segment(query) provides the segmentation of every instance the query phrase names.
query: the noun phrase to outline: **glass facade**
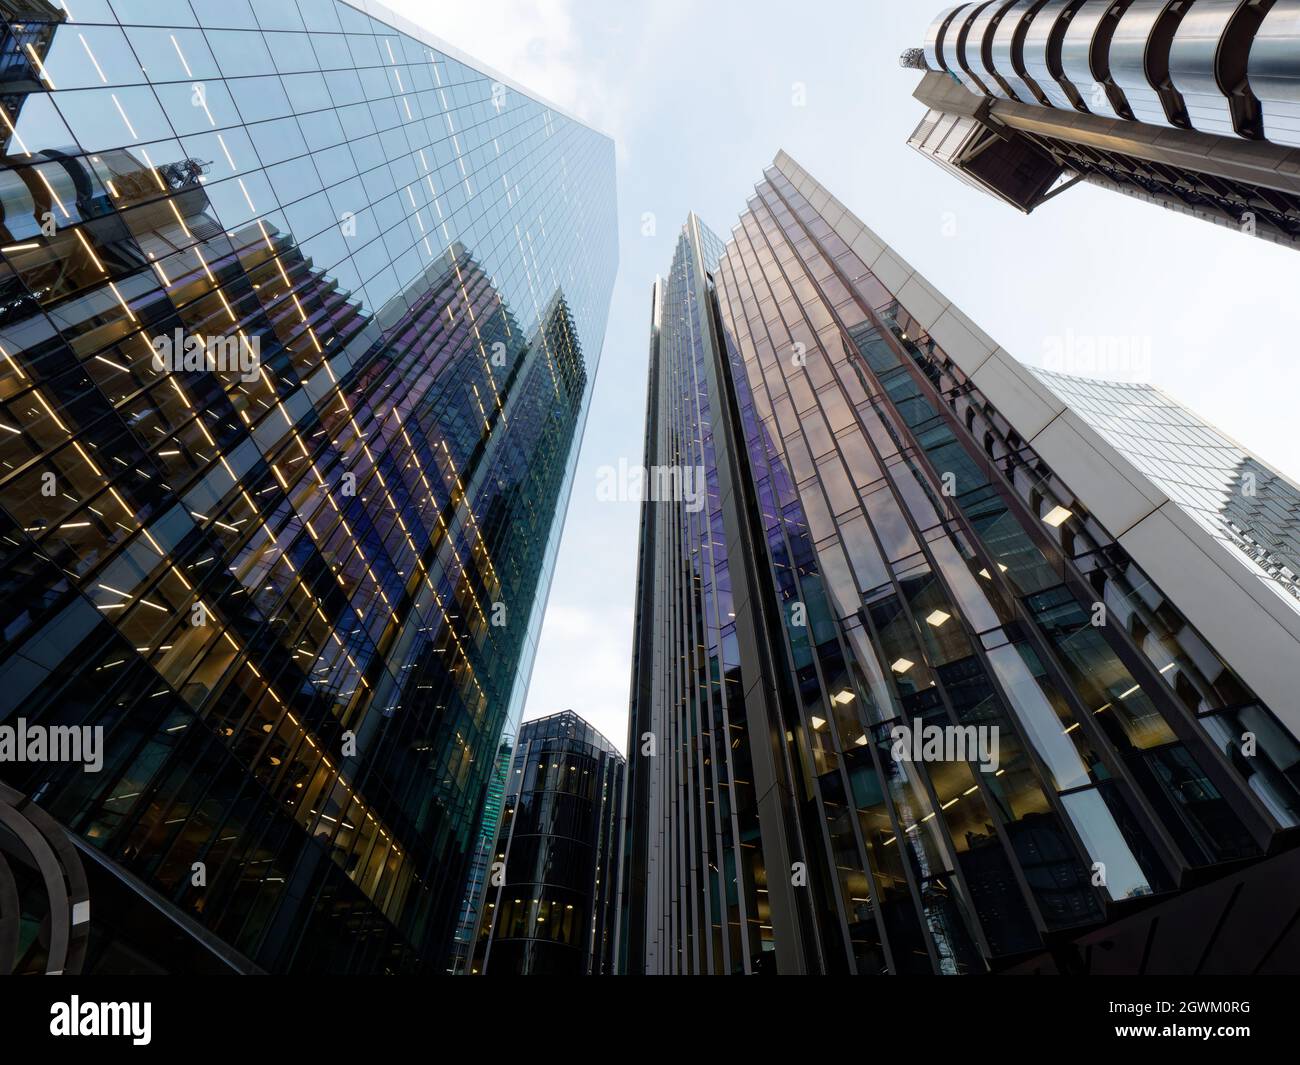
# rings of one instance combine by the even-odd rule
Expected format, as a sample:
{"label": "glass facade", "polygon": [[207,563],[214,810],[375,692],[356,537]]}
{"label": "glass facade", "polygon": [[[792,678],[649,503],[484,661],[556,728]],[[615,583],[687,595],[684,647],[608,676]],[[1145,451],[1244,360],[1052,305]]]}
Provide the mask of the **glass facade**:
{"label": "glass facade", "polygon": [[[626,972],[978,973],[998,969],[1280,846],[1300,820],[1300,749],[1289,732],[1150,580],[914,316],[934,298],[898,258],[783,154],[762,181],[721,251],[692,217],[655,305],[646,464],[702,464],[710,477],[707,510],[694,516],[680,503],[648,504],[642,520],[641,601],[636,633],[620,957]],[[943,739],[933,750],[909,746],[907,736]]]}
{"label": "glass facade", "polygon": [[[628,796],[620,951],[625,970],[742,972],[759,963],[771,933],[758,816],[733,596],[733,569],[719,488],[735,446],[725,433],[714,433],[715,415],[726,409],[725,387],[712,367],[711,311],[704,280],[717,270],[724,244],[693,215],[679,238],[669,272],[656,288],[645,463],[697,470],[707,490],[704,506],[693,508],[681,499],[645,503],[643,511],[632,717],[629,736]],[[645,913],[645,922],[627,920],[632,912]],[[648,836],[664,841],[657,847],[647,846]]]}
{"label": "glass facade", "polygon": [[1294,609],[1300,610],[1300,488],[1208,423],[1152,385],[1098,380],[1032,368],[1037,376],[1144,475],[1229,548]]}
{"label": "glass facade", "polygon": [[469,972],[478,925],[500,824],[508,779],[513,765],[514,736],[508,734],[503,740],[498,750],[491,781],[489,785],[480,828],[473,855],[464,898],[454,940],[452,959],[449,971],[456,975],[464,975]]}
{"label": "glass facade", "polygon": [[482,975],[607,975],[613,972],[615,893],[625,761],[611,743],[573,712],[567,711],[523,723],[506,783],[506,794],[470,972]]}
{"label": "glass facade", "polygon": [[[81,0],[62,7],[34,0],[5,6],[0,53],[0,571],[4,578],[0,722],[103,728],[103,767],[30,762],[0,765],[0,774],[201,931],[264,970],[326,972],[445,971],[502,738],[518,722],[599,351],[617,260],[613,142],[394,17],[333,0]],[[86,970],[98,967],[93,927]]]}

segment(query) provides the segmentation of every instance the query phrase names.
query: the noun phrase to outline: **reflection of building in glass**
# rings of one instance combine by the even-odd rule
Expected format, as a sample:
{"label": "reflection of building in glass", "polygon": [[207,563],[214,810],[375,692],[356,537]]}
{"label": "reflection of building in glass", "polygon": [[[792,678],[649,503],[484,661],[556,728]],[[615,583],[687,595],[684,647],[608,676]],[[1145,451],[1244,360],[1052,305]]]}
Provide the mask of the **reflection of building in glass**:
{"label": "reflection of building in glass", "polygon": [[500,823],[507,784],[513,760],[514,736],[506,736],[498,749],[491,780],[489,784],[479,835],[474,848],[466,890],[456,931],[450,970],[457,975],[468,974],[478,924]]}
{"label": "reflection of building in glass", "polygon": [[1289,158],[1300,141],[1300,0],[984,0],[948,6],[929,25],[924,48],[905,51],[902,65],[926,71],[913,95],[929,109],[908,143],[959,178],[1028,213],[1079,180],[1292,247],[1300,246],[1300,181]]}
{"label": "reflection of building in glass", "polygon": [[523,723],[505,786],[505,801],[493,861],[500,864],[500,879],[488,883],[470,972],[491,975],[603,975],[613,972],[615,886],[619,849],[624,759],[607,739],[570,710]]}
{"label": "reflection of building in glass", "polygon": [[1089,379],[1032,368],[1042,381],[1168,497],[1243,557],[1255,572],[1264,575],[1294,609],[1300,610],[1300,488],[1202,419],[1153,386]]}
{"label": "reflection of building in glass", "polygon": [[[1205,956],[1228,968],[1296,967],[1284,935],[1295,908],[1286,854],[1300,822],[1300,711],[1293,686],[1300,620],[1198,523],[1173,506],[1110,445],[864,226],[784,152],[765,175],[725,247],[691,215],[653,304],[646,462],[704,467],[710,493],[700,514],[675,501],[643,507],[617,959],[623,972],[975,973],[1008,969],[1085,971],[1097,940],[1123,943],[1108,967],[1177,971]],[[1150,959],[1141,950],[1152,914],[1198,918],[1186,935],[1161,935]],[[1256,919],[1240,956],[1198,944]],[[1251,868],[1241,897],[1194,886]],[[1180,943],[1198,942],[1187,963]]]}
{"label": "reflection of building in glass", "polygon": [[[612,146],[606,137],[470,66],[416,28],[330,0],[262,5],[255,18],[218,4],[151,9],[154,25],[9,23],[10,38],[41,42],[4,62],[0,237],[0,571],[4,578],[0,721],[103,726],[107,742],[102,773],[56,764],[1,765],[0,772],[89,845],[91,889],[115,904],[94,907],[86,971],[222,968],[332,972],[445,970],[502,738],[519,718],[604,323],[616,259]],[[260,355],[254,375],[158,370],[152,340],[181,335],[248,338]]]}

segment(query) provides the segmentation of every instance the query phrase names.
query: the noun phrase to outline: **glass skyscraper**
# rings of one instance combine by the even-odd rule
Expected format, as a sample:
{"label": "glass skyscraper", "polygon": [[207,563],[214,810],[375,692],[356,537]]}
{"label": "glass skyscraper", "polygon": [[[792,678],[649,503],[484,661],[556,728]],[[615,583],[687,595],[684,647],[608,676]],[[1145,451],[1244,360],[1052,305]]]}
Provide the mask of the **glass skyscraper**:
{"label": "glass skyscraper", "polygon": [[1292,608],[1300,611],[1300,487],[1159,389],[1149,384],[1098,380],[1031,367],[1033,373],[1157,487],[1221,541]]}
{"label": "glass skyscraper", "polygon": [[1263,971],[1295,964],[1291,883],[1300,813],[1300,713],[1293,682],[1300,627],[1276,595],[1028,370],[1013,359],[786,154],[779,154],[725,243],[690,216],[667,276],[654,290],[645,464],[702,476],[708,496],[646,502],[642,518],[618,954],[622,971],[661,973],[969,973],[1019,971]]}
{"label": "glass skyscraper", "polygon": [[0,497],[3,642],[0,646],[0,726],[102,728],[101,767],[29,759],[0,762],[0,777],[64,824],[83,851],[91,884],[87,971],[250,970],[333,972],[445,971],[502,736],[518,722],[606,319],[617,258],[613,142],[376,5],[317,0],[75,0],[0,4]]}
{"label": "glass skyscraper", "polygon": [[478,837],[476,842],[460,916],[456,930],[450,971],[458,976],[469,973],[478,926],[500,825],[508,778],[513,767],[514,735],[506,734],[499,747],[491,781],[489,785]]}
{"label": "glass skyscraper", "polygon": [[571,710],[523,723],[506,783],[501,825],[492,859],[496,876],[490,872],[480,909],[480,926],[469,972],[482,975],[610,975],[614,970],[615,898],[625,760],[608,740]]}

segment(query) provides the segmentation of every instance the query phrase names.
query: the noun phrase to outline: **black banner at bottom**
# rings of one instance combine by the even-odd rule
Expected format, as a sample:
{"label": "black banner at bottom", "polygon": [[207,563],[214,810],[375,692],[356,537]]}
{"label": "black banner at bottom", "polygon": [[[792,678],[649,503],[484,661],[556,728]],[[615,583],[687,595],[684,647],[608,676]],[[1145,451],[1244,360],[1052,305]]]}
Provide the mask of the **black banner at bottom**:
{"label": "black banner at bottom", "polygon": [[[980,1040],[1034,1039],[1083,1051],[1127,1043],[1209,1044],[1224,1053],[1257,1039],[1280,1040],[1294,1028],[1294,982],[1284,978],[1047,978],[713,979],[708,985],[666,981],[532,979],[526,986],[491,980],[272,977],[240,978],[10,978],[0,986],[0,1048],[8,1061],[21,1049],[92,1053],[111,1045],[128,1053],[190,1051],[262,1054],[279,1050],[337,1052],[355,1049],[406,1054],[415,1038],[435,1054],[478,1033],[497,1053],[514,1042],[526,1048],[561,1037],[587,1041],[604,1034],[640,1033],[627,1052],[640,1057],[640,1042],[667,1037],[680,1052],[690,1052],[681,1041],[700,1040],[700,1048],[732,1037],[800,1041],[830,1025],[838,1042],[860,1027],[865,1045],[888,1032],[929,1052],[978,1048]],[[602,1053],[618,1052],[618,1043],[603,1042]]]}

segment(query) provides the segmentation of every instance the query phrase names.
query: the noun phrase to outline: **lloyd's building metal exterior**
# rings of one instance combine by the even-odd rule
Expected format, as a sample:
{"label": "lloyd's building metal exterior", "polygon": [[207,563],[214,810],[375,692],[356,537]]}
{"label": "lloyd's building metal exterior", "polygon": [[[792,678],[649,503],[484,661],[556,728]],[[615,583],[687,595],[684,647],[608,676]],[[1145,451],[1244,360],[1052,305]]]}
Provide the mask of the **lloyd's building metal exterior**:
{"label": "lloyd's building metal exterior", "polygon": [[[708,486],[707,500],[646,503],[642,520],[618,950],[621,971],[663,973],[1288,972],[1300,957],[1295,879],[1300,870],[1300,710],[1295,683],[1300,621],[1294,598],[1229,538],[1205,499],[1174,491],[1194,470],[1233,460],[1169,452],[1152,426],[1178,422],[1168,411],[1127,416],[1099,431],[1096,410],[1081,414],[987,335],[785,153],[778,154],[725,243],[691,216],[653,301],[646,464],[698,468]],[[1267,525],[1273,559],[1285,552],[1287,518],[1218,501],[1236,523]],[[949,745],[918,752],[907,736],[961,734],[990,738],[989,752]],[[1137,460],[1176,457],[1161,486]]]}
{"label": "lloyd's building metal exterior", "polygon": [[929,109],[908,143],[961,178],[1027,213],[1081,180],[1291,247],[1300,246],[1300,0],[990,0],[950,6],[931,22],[923,46],[904,53],[903,64],[926,71],[913,95]]}
{"label": "lloyd's building metal exterior", "polygon": [[[90,907],[70,923],[84,971],[443,972],[463,898],[501,739],[518,721],[602,337],[617,258],[612,141],[376,5],[316,0],[194,0],[190,2],[5,0],[0,35],[0,725],[102,729],[102,768],[32,760],[0,763],[0,778],[18,799],[62,825],[86,869]],[[158,358],[175,338],[237,339],[238,366]],[[14,969],[48,968],[49,945],[28,936],[17,943]]]}

